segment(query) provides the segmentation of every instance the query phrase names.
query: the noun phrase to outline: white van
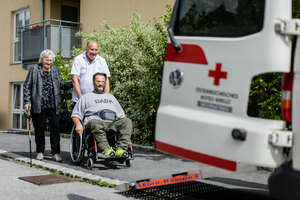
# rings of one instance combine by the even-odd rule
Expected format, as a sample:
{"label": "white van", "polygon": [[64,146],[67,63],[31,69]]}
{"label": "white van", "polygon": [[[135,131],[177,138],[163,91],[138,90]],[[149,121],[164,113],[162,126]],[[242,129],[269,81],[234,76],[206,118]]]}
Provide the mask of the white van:
{"label": "white van", "polygon": [[[169,28],[169,41],[166,51],[160,104],[157,114],[155,138],[156,149],[167,153],[229,170],[235,171],[238,162],[277,169],[269,180],[270,192],[275,195],[280,195],[284,198],[300,198],[299,184],[300,180],[300,122],[300,112],[295,112],[300,110],[300,41],[295,37],[292,41],[291,36],[296,36],[300,34],[300,20],[291,18],[292,6],[291,0],[176,0]],[[251,80],[257,75],[271,72],[283,73],[283,114],[285,118],[281,120],[264,119],[252,117],[247,114]],[[287,121],[292,121],[292,131],[286,131]]]}

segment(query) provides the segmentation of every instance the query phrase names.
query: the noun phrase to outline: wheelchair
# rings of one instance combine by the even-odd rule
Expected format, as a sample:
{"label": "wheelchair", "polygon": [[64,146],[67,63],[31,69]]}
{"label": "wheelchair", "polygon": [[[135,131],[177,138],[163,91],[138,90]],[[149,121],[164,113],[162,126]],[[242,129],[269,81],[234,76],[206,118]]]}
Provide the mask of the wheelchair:
{"label": "wheelchair", "polygon": [[[77,165],[81,165],[85,157],[86,151],[87,153],[87,158],[86,163],[87,169],[92,169],[93,167],[94,162],[107,162],[116,161],[122,164],[125,163],[127,167],[130,167],[134,158],[133,156],[133,152],[131,140],[129,145],[127,151],[129,155],[128,157],[107,157],[109,158],[102,157],[98,155],[97,144],[93,134],[89,133],[88,134],[84,127],[84,129],[83,134],[79,136],[75,129],[75,125],[74,125],[71,132],[70,143],[70,154],[72,162]],[[110,146],[114,148],[116,142],[118,138],[118,134],[115,132],[111,130],[111,131],[106,132],[107,139]]]}

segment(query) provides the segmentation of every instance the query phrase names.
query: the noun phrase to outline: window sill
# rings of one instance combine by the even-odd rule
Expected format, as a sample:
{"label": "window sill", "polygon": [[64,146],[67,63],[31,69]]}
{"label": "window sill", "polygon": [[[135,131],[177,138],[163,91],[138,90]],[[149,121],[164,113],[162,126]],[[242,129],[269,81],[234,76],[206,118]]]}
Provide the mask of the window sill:
{"label": "window sill", "polygon": [[8,133],[20,134],[24,133],[22,134],[28,134],[28,130],[24,129],[12,128],[7,130]]}
{"label": "window sill", "polygon": [[16,61],[18,62],[13,62],[9,64],[11,65],[18,65],[23,63],[20,61]]}

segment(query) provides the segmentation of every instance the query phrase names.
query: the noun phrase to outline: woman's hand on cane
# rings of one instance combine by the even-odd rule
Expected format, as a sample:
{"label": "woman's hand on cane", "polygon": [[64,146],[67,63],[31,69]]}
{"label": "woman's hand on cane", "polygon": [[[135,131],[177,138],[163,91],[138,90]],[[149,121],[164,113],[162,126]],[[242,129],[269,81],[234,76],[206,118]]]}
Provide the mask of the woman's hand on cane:
{"label": "woman's hand on cane", "polygon": [[22,116],[25,118],[29,119],[30,121],[31,117],[31,112],[30,114],[31,108],[31,104],[25,104],[24,108],[26,109],[22,112]]}
{"label": "woman's hand on cane", "polygon": [[31,109],[31,104],[25,104],[25,109],[28,111],[32,110]]}

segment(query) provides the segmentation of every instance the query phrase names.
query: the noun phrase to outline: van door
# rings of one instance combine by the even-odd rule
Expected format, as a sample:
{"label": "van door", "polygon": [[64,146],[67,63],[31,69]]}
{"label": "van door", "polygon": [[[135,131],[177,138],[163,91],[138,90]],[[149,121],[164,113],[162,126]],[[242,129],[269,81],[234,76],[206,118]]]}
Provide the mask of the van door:
{"label": "van door", "polygon": [[299,34],[296,38],[295,36],[296,44],[294,54],[294,61],[293,70],[294,74],[293,78],[294,78],[293,84],[292,95],[292,121],[293,121],[292,126],[293,134],[294,132],[293,139],[293,168],[300,171],[300,123],[298,123],[298,122],[300,118],[300,111],[299,113],[300,107],[299,99],[300,97],[300,39]]}
{"label": "van door", "polygon": [[237,161],[267,167],[275,167],[281,164],[284,160],[282,153],[282,147],[275,147],[269,143],[269,136],[275,130],[283,130],[286,122],[279,120],[272,120],[255,118],[247,116],[248,97],[252,78],[259,74],[270,72],[290,72],[291,42],[289,37],[278,34],[275,30],[275,25],[285,19],[291,19],[291,2],[286,0],[176,0],[169,29],[170,35],[174,34],[174,38],[170,38],[166,51],[160,104],[157,114],[155,141],[157,150],[222,168],[235,171]]}

